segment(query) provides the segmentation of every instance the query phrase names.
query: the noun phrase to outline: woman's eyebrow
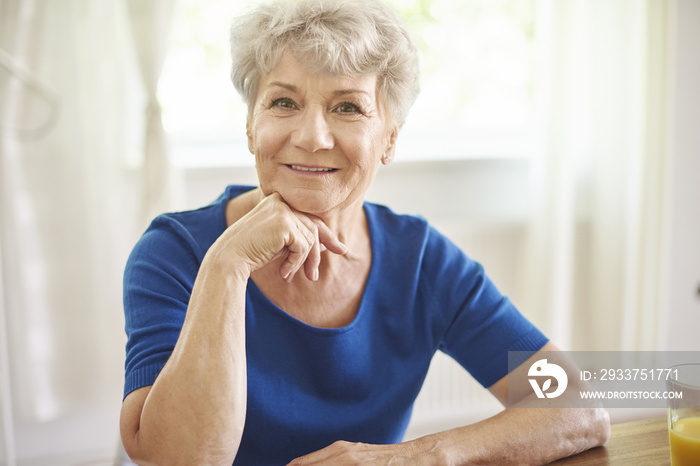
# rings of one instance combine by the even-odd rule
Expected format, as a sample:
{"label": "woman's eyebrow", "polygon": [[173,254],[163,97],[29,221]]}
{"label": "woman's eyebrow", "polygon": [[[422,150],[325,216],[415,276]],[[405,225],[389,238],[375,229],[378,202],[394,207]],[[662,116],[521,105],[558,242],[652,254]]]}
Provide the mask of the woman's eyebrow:
{"label": "woman's eyebrow", "polygon": [[274,86],[281,87],[295,93],[299,93],[299,89],[296,86],[279,81],[274,81],[269,83],[266,87],[267,88],[273,87]]}
{"label": "woman's eyebrow", "polygon": [[369,101],[374,101],[374,96],[368,92],[362,89],[340,89],[333,92],[333,97],[340,97],[348,95],[359,94],[364,97]]}
{"label": "woman's eyebrow", "polygon": [[333,92],[334,97],[335,96],[340,96],[352,94],[363,94],[367,97],[371,99],[374,97],[368,92],[364,90],[360,89],[340,89],[342,90],[337,90]]}

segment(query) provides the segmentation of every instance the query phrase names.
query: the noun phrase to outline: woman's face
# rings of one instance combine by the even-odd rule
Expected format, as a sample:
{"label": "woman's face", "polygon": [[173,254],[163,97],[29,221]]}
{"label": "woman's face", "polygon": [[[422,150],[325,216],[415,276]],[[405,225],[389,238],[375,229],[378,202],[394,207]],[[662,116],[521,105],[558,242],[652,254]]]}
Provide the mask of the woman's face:
{"label": "woman's face", "polygon": [[354,206],[360,206],[382,160],[390,160],[393,156],[394,144],[398,129],[390,123],[383,104],[376,92],[377,76],[373,75],[351,77],[309,72],[292,54],[286,53],[276,68],[261,79],[252,114],[247,123],[249,149],[255,155],[257,172],[261,188],[265,196],[277,191],[289,205],[298,210],[320,216]]}

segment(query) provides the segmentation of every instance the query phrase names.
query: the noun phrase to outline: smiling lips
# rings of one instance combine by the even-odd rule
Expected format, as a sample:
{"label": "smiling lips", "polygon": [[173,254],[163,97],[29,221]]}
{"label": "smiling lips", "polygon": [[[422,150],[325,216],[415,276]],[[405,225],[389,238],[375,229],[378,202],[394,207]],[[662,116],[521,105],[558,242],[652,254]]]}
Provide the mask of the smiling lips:
{"label": "smiling lips", "polygon": [[338,170],[334,168],[318,167],[310,167],[298,165],[291,164],[287,166],[294,170],[306,172],[332,172]]}

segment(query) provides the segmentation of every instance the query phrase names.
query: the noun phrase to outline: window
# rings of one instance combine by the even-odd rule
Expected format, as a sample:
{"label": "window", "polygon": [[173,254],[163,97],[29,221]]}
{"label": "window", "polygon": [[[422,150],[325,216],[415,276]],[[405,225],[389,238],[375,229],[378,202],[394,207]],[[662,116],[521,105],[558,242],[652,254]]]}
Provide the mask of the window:
{"label": "window", "polygon": [[[389,0],[407,22],[421,53],[422,91],[410,113],[398,142],[397,159],[430,160],[501,156],[514,157],[531,155],[535,111],[535,0]],[[249,165],[253,163],[245,139],[245,106],[229,81],[228,29],[231,19],[244,10],[244,3],[227,0],[183,0],[173,27],[173,45],[165,64],[159,88],[165,129],[170,138],[174,161],[181,166]]]}

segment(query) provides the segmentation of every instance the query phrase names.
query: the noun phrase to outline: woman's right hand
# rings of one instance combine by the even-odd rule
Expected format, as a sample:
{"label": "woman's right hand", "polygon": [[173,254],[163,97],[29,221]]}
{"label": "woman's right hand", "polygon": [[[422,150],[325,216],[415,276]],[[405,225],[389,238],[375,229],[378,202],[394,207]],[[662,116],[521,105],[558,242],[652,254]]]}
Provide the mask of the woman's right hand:
{"label": "woman's right hand", "polygon": [[322,251],[326,249],[336,254],[344,255],[348,250],[333,231],[318,217],[295,210],[288,205],[278,193],[273,193],[260,201],[246,214],[228,228],[214,244],[207,254],[229,265],[243,265],[242,271],[247,278],[255,271],[279,258],[283,258],[279,268],[280,276],[289,283],[303,266],[305,276],[313,282],[318,279]]}

